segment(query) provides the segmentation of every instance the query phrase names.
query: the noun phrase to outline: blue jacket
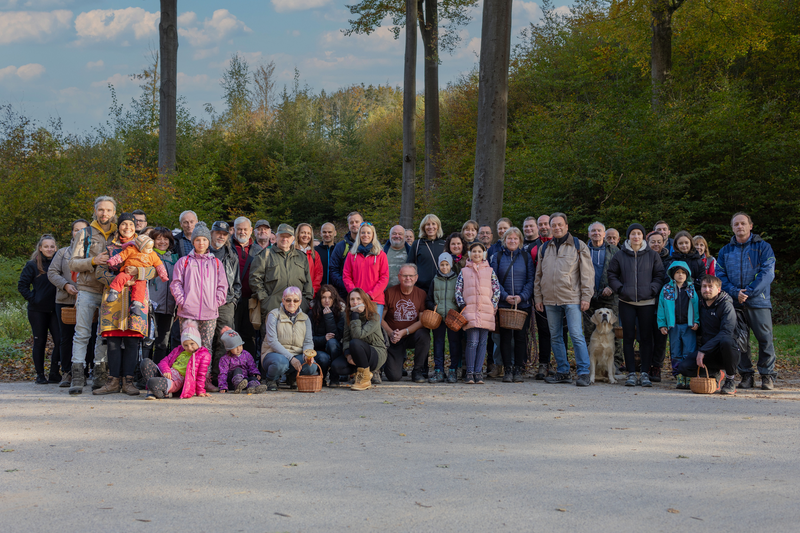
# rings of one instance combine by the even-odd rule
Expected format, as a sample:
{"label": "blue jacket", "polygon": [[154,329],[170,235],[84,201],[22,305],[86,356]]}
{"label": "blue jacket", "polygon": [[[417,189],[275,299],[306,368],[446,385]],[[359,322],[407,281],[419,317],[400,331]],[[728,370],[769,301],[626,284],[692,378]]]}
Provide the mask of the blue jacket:
{"label": "blue jacket", "polygon": [[[391,246],[391,240],[387,240],[383,247],[383,249],[384,253],[388,253],[388,251]],[[404,244],[407,255],[411,251],[411,246],[407,243]]]}
{"label": "blue jacket", "polygon": [[[521,248],[511,252],[503,247],[490,259],[490,264],[500,283],[501,296],[499,307],[509,308],[513,307],[505,301],[508,296],[520,296],[522,300],[517,307],[523,309],[530,308],[533,292],[535,270],[529,254],[524,252]],[[513,261],[513,271],[508,271]]]}
{"label": "blue jacket", "polygon": [[687,279],[685,283],[688,294],[690,298],[690,303],[687,315],[688,317],[687,323],[690,327],[695,324],[699,324],[699,299],[694,285],[690,268],[684,261],[674,261],[667,272],[670,280],[662,289],[658,304],[657,315],[657,323],[659,328],[664,327],[669,329],[675,326],[676,316],[675,304],[677,297],[677,292],[675,282],[673,277],[676,269],[681,268],[688,273]]}
{"label": "blue jacket", "polygon": [[732,237],[731,242],[723,247],[720,252],[717,260],[716,275],[722,280],[722,290],[731,296],[735,307],[740,308],[744,305],[738,303],[738,294],[741,289],[745,289],[748,298],[745,303],[744,307],[756,308],[772,308],[770,296],[770,285],[775,275],[775,256],[771,246],[757,235],[752,234],[749,240],[742,244],[737,242],[736,238]]}
{"label": "blue jacket", "polygon": [[351,237],[348,231],[343,240],[336,244],[331,255],[329,263],[329,273],[332,284],[337,290],[342,298],[346,300],[347,294],[343,279],[343,272],[346,256],[354,241]]}

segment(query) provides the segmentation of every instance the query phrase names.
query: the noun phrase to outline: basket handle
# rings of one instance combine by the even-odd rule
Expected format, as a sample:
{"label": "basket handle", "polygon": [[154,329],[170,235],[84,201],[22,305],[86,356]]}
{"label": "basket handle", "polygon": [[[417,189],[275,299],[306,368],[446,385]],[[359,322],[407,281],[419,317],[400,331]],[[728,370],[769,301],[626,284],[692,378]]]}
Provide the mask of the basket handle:
{"label": "basket handle", "polygon": [[[707,380],[709,377],[708,368],[706,367],[703,367],[705,371]],[[701,377],[700,374],[700,367],[698,367],[697,372],[697,377]]]}

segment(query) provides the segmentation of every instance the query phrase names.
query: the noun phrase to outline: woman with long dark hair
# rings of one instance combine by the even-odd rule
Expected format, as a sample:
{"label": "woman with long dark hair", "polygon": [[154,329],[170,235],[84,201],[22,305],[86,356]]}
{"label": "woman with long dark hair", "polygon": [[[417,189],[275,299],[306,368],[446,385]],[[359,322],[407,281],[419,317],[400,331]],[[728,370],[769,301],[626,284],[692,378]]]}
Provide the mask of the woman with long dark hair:
{"label": "woman with long dark hair", "polygon": [[[317,356],[315,360],[321,366],[324,384],[325,374],[333,361],[343,356],[342,347],[342,341],[344,325],[344,313],[345,305],[335,288],[331,285],[322,284],[312,300],[312,305],[309,313],[312,326],[312,337]],[[330,387],[339,387],[339,375],[334,372],[330,377]]]}
{"label": "woman with long dark hair", "polygon": [[381,318],[374,303],[366,292],[356,287],[348,295],[345,313],[346,320],[343,337],[343,345],[346,356],[345,364],[332,366],[332,371],[345,375],[356,373],[355,380],[350,390],[362,391],[371,388],[372,374],[384,365],[386,361],[387,353],[381,323]]}

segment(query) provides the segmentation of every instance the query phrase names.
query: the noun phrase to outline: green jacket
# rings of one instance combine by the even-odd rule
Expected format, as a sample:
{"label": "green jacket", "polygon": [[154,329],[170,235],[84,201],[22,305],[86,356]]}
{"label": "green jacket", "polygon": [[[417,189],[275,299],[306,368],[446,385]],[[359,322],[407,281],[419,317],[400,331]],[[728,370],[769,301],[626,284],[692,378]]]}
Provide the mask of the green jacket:
{"label": "green jacket", "polygon": [[430,310],[435,310],[444,319],[450,309],[459,309],[455,299],[455,292],[458,276],[456,275],[446,278],[438,273],[434,278],[429,288],[425,306]]}
{"label": "green jacket", "polygon": [[298,287],[302,293],[301,309],[306,313],[313,296],[313,289],[307,256],[293,247],[287,251],[282,251],[277,246],[263,250],[253,259],[250,269],[249,281],[253,296],[260,300],[262,323],[266,323],[265,318],[270,311],[279,307],[281,303],[283,291],[290,286]]}
{"label": "green jacket", "polygon": [[346,321],[343,336],[343,349],[345,354],[349,353],[349,347],[351,339],[361,339],[376,350],[378,357],[378,364],[376,368],[379,369],[385,364],[387,357],[387,352],[384,338],[384,334],[381,325],[381,319],[377,317],[371,320],[365,321],[363,312],[357,320],[351,320],[348,325]]}

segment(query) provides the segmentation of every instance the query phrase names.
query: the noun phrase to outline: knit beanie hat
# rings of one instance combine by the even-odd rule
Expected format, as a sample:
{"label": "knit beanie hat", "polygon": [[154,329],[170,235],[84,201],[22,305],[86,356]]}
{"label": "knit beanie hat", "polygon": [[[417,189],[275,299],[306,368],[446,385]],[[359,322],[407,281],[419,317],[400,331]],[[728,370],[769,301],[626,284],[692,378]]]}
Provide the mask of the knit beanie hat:
{"label": "knit beanie hat", "polygon": [[135,238],[135,245],[140,252],[145,252],[146,248],[150,245],[150,251],[152,251],[152,247],[153,241],[149,236],[145,234],[141,234]]}
{"label": "knit beanie hat", "polygon": [[119,227],[122,223],[126,221],[130,221],[134,223],[135,225],[135,220],[134,216],[130,213],[125,212],[125,213],[120,214],[117,220],[117,226]]}
{"label": "knit beanie hat", "polygon": [[447,252],[444,252],[439,255],[438,260],[437,266],[443,262],[443,261],[446,262],[452,266],[453,262],[453,260],[451,254]]}
{"label": "knit beanie hat", "polygon": [[639,223],[632,223],[628,228],[626,234],[627,237],[630,237],[631,232],[636,229],[640,230],[643,236],[647,233],[643,225]]}
{"label": "knit beanie hat", "polygon": [[198,346],[202,346],[202,342],[197,323],[193,320],[187,320],[182,324],[181,333],[181,344],[187,340],[193,340]]}
{"label": "knit beanie hat", "polygon": [[220,333],[220,339],[223,344],[224,348],[228,351],[232,350],[243,344],[242,338],[236,331],[229,327],[225,325],[222,329]]}
{"label": "knit beanie hat", "polygon": [[210,231],[205,223],[201,221],[197,223],[192,233],[191,240],[193,244],[194,240],[200,237],[204,237],[210,241],[211,241],[211,236]]}

